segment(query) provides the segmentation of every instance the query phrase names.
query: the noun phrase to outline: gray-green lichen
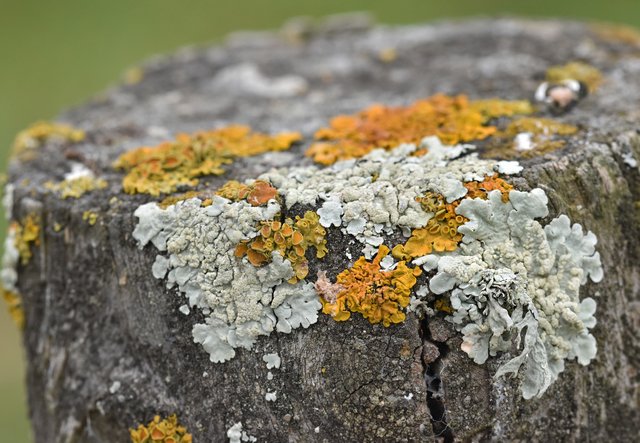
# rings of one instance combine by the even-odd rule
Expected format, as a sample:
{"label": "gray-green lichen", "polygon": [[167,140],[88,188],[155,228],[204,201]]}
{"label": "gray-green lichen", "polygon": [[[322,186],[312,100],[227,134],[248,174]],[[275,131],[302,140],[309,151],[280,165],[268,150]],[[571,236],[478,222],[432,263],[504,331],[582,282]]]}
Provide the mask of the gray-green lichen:
{"label": "gray-green lichen", "polygon": [[[257,337],[276,331],[286,333],[300,327],[306,328],[317,321],[317,312],[321,307],[312,284],[303,282],[293,285],[284,282],[293,276],[292,264],[277,252],[272,253],[272,262],[260,268],[251,265],[246,258],[240,259],[233,255],[239,241],[257,236],[256,226],[259,221],[273,219],[280,210],[279,204],[272,199],[266,207],[255,207],[243,201],[233,202],[215,195],[211,206],[201,207],[202,201],[196,198],[182,201],[163,209],[153,202],[140,206],[134,214],[140,219],[133,235],[142,247],[150,242],[160,251],[166,251],[167,255],[158,255],[152,269],[155,278],[166,278],[168,287],[177,286],[187,299],[189,307],[200,309],[206,317],[206,323],[196,324],[193,328],[194,341],[201,344],[210,355],[211,362],[222,362],[235,357],[235,348],[251,349]],[[182,308],[183,313],[190,312]]]}
{"label": "gray-green lichen", "polygon": [[[428,191],[440,193],[450,202],[465,196],[467,192],[463,182],[483,179],[501,169],[508,173],[520,173],[521,167],[515,162],[502,162],[480,159],[474,154],[464,154],[476,148],[472,145],[443,146],[437,137],[426,137],[419,146],[406,144],[389,151],[376,150],[361,159],[341,161],[327,168],[303,167],[276,170],[262,175],[260,179],[270,181],[284,198],[287,208],[297,204],[319,206],[320,223],[325,227],[339,226],[345,234],[355,236],[365,247],[364,254],[370,259],[386,236],[399,231],[409,237],[411,229],[424,227],[433,215],[424,211],[416,198],[421,197]],[[428,149],[426,155],[412,156],[420,147]]]}
{"label": "gray-green lichen", "polygon": [[514,339],[518,355],[500,366],[495,376],[522,373],[521,390],[525,398],[540,397],[563,370],[565,359],[577,359],[580,364],[587,365],[596,355],[596,341],[589,331],[595,324],[595,301],[589,297],[580,301],[579,290],[588,278],[597,283],[603,276],[599,255],[595,250],[596,236],[590,232],[584,235],[580,224],[571,224],[567,216],[561,215],[543,227],[536,219],[548,216],[547,197],[540,188],[528,192],[510,191],[508,202],[503,202],[499,191],[491,191],[488,200],[471,199],[463,200],[456,211],[470,220],[458,229],[464,234],[462,243],[456,252],[446,255],[432,255],[419,260],[427,270],[438,269],[428,288],[436,294],[451,293],[451,304],[455,312],[448,318],[465,337],[461,348],[477,363],[482,364],[491,356],[511,350]]}

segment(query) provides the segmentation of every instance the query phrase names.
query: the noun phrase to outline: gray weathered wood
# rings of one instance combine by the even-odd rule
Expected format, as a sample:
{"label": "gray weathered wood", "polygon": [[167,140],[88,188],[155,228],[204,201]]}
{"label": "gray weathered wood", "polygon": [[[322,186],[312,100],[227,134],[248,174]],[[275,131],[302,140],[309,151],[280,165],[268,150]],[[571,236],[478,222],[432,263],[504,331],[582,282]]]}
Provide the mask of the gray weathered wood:
{"label": "gray weathered wood", "polygon": [[[296,27],[289,26],[288,38],[276,33],[235,35],[217,47],[187,50],[146,63],[142,83],[118,87],[64,114],[62,119],[87,130],[87,141],[66,149],[51,145],[43,147],[33,161],[12,163],[9,182],[17,183],[14,217],[36,210],[43,215],[42,243],[30,264],[21,268],[19,284],[26,315],[25,340],[30,413],[36,441],[127,441],[128,428],[157,414],[177,413],[197,441],[226,441],[226,430],[236,422],[260,441],[435,441],[442,427],[432,424],[430,415],[443,416],[449,428],[442,434],[446,440],[633,441],[640,428],[640,204],[640,170],[624,163],[620,153],[630,149],[640,159],[640,46],[602,39],[587,25],[568,21],[478,20],[403,27],[331,26],[291,39]],[[275,334],[260,339],[252,352],[241,350],[231,362],[215,366],[191,336],[192,320],[179,313],[180,297],[149,273],[156,253],[149,247],[140,252],[131,234],[136,221],[132,211],[150,197],[124,195],[120,174],[110,164],[126,149],[159,142],[157,134],[206,129],[225,123],[246,123],[261,131],[301,130],[309,143],[314,132],[336,114],[354,112],[373,103],[402,104],[440,92],[512,99],[530,98],[548,66],[580,58],[600,68],[607,79],[601,88],[560,120],[587,128],[561,151],[528,161],[519,188],[543,187],[549,196],[552,215],[563,213],[597,234],[606,277],[600,284],[583,287],[583,295],[598,295],[597,358],[586,368],[572,362],[541,399],[524,401],[514,380],[491,379],[497,363],[478,366],[459,349],[462,338],[438,318],[422,324],[411,315],[404,324],[389,329],[371,325],[358,316],[342,324],[322,315],[317,325],[290,335]],[[68,169],[70,151],[110,182],[107,190],[86,194],[77,200],[63,200],[43,188],[45,180],[60,180]],[[254,66],[268,78],[296,75],[305,80],[307,89],[297,94],[286,89],[269,96],[251,89],[240,74]],[[205,178],[199,186],[216,188],[230,178],[252,178],[272,167],[270,155],[236,161],[225,176]],[[438,374],[445,393],[441,402],[427,401],[426,371]],[[261,355],[278,351],[284,365],[270,382]],[[430,366],[423,364],[421,355],[436,344],[442,356]],[[276,157],[294,166],[307,161],[298,146],[293,155]],[[99,212],[98,224],[90,226],[81,219],[85,209]],[[392,47],[398,56],[393,63],[381,62],[378,53]],[[265,402],[265,388],[280,392],[277,403]],[[340,235],[330,238],[329,250],[340,251]],[[335,259],[332,266],[345,268],[347,259]],[[114,393],[109,392],[115,380],[122,386]],[[65,229],[56,233],[53,223],[61,223]]]}

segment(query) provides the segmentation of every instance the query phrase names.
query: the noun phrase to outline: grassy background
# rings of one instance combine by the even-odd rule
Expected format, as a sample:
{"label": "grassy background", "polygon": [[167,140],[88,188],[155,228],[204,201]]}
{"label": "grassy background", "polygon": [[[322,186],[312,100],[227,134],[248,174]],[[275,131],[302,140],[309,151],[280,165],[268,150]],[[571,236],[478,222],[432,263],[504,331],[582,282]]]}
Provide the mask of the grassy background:
{"label": "grassy background", "polygon": [[[151,55],[170,51],[185,44],[214,42],[233,30],[278,28],[289,17],[303,15],[319,16],[356,10],[370,10],[380,22],[391,23],[419,22],[450,17],[515,14],[539,17],[565,17],[625,23],[640,26],[640,0],[581,1],[577,0],[460,0],[439,1],[419,0],[364,0],[237,0],[233,2],[217,0],[112,0],[108,1],[62,0],[46,2],[42,0],[0,0],[0,167],[4,170],[8,151],[15,133],[38,119],[51,119],[63,108],[79,103],[119,79],[124,70]],[[23,381],[24,364],[17,331],[5,311],[0,306],[0,355],[4,356],[0,369],[0,426],[3,441],[20,443],[30,441]]]}

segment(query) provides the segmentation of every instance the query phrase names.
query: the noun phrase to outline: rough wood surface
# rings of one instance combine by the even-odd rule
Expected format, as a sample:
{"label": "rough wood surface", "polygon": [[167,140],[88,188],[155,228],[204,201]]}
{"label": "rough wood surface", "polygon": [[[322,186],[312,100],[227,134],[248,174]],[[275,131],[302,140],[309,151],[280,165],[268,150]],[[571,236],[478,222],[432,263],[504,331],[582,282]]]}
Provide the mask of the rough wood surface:
{"label": "rough wood surface", "polygon": [[[67,441],[108,442],[128,440],[128,428],[159,414],[177,413],[197,441],[226,441],[226,432],[236,421],[260,441],[483,441],[634,441],[640,428],[640,171],[623,162],[622,152],[632,152],[640,159],[640,46],[630,41],[605,39],[586,24],[561,21],[502,20],[477,20],[391,28],[354,21],[312,29],[290,25],[284,33],[239,34],[212,48],[190,48],[145,64],[141,83],[117,87],[64,114],[62,119],[86,130],[88,140],[72,147],[44,146],[33,161],[12,163],[9,181],[16,184],[14,217],[37,211],[43,216],[42,242],[29,265],[20,268],[19,284],[26,316],[24,340],[28,362],[27,384],[31,419],[36,442]],[[552,217],[563,212],[597,235],[605,273],[603,282],[582,288],[582,294],[597,297],[597,358],[585,368],[572,361],[541,399],[522,400],[515,380],[491,378],[496,362],[478,366],[460,350],[461,337],[440,319],[422,323],[412,316],[395,328],[374,327],[359,316],[341,324],[324,315],[310,329],[260,338],[253,351],[240,350],[234,360],[217,366],[191,337],[192,318],[178,312],[182,298],[150,274],[156,252],[150,247],[140,251],[131,235],[136,221],[132,211],[150,197],[123,195],[120,174],[110,164],[126,149],[156,143],[178,132],[206,129],[227,123],[245,123],[261,131],[300,130],[307,140],[288,155],[251,157],[235,162],[224,176],[203,179],[199,187],[217,187],[230,178],[250,179],[275,165],[309,163],[301,154],[315,131],[336,114],[355,112],[373,103],[404,104],[440,92],[450,94],[464,93],[472,97],[530,98],[548,66],[581,59],[601,69],[606,79],[601,88],[560,119],[585,129],[558,152],[526,161],[519,188],[543,187],[549,196]],[[109,181],[107,190],[87,194],[76,200],[62,200],[42,187],[47,180],[60,180],[69,169],[70,158],[79,159]],[[268,92],[255,87],[254,68],[268,80],[296,75],[296,80]],[[337,234],[329,239],[331,267],[345,268],[347,260],[336,253],[344,240]],[[278,351],[284,363],[269,381],[262,355]],[[424,372],[439,379],[444,393],[440,401],[428,395]],[[95,227],[81,220],[86,209],[100,214]],[[397,57],[390,64],[380,60],[379,53],[392,47]],[[436,345],[441,357],[427,366],[421,354],[433,352]],[[279,391],[278,402],[265,402],[266,389]],[[448,428],[432,423],[432,417],[446,421]],[[57,233],[53,223],[60,223],[65,228]]]}

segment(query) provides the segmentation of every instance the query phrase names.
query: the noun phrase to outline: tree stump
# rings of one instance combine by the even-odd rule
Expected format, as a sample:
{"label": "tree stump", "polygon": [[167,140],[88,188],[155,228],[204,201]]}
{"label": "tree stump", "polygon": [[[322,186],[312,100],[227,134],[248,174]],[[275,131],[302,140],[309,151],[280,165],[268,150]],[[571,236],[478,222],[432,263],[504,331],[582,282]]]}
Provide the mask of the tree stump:
{"label": "tree stump", "polygon": [[[190,48],[150,61],[141,68],[142,80],[118,86],[59,117],[85,134],[50,129],[26,133],[9,171],[11,218],[17,222],[20,263],[5,257],[5,264],[18,263],[13,311],[23,310],[30,416],[36,442],[127,442],[131,428],[174,413],[196,441],[558,441],[634,441],[640,428],[640,271],[640,172],[636,159],[640,159],[640,36],[629,29],[564,21],[478,20],[398,27],[374,26],[361,18],[338,19],[316,25],[296,20],[276,33],[237,33],[213,48]],[[575,103],[546,89],[535,115],[578,129],[547,151],[524,155],[532,136],[526,129],[507,135],[510,116],[492,118],[481,124],[499,131],[471,142],[481,154],[495,147],[499,136],[516,154],[495,151],[495,158],[518,160],[523,171],[503,178],[523,193],[540,187],[549,199],[549,216],[541,219],[542,226],[561,213],[595,234],[605,277],[580,287],[580,299],[595,298],[597,323],[591,330],[598,348],[595,358],[586,366],[569,359],[558,378],[541,396],[525,400],[519,387],[523,377],[495,376],[499,367],[518,354],[517,344],[477,365],[464,351],[463,335],[434,304],[433,295],[424,304],[426,318],[410,313],[395,325],[372,324],[355,311],[346,322],[318,312],[317,322],[284,334],[274,330],[223,363],[213,363],[202,345],[194,342],[193,325],[205,323],[208,312],[189,307],[183,293],[152,272],[159,250],[151,244],[139,249],[136,208],[167,197],[123,192],[123,172],[112,165],[125,151],[173,139],[177,135],[242,123],[265,134],[299,130],[303,139],[287,151],[234,158],[221,175],[204,175],[192,186],[176,186],[172,191],[214,192],[230,180],[252,180],[273,169],[309,167],[314,161],[303,154],[314,141],[314,133],[338,114],[354,114],[376,103],[400,107],[437,94],[465,94],[473,101],[497,97],[504,100],[531,99],[546,75],[550,87],[560,85]],[[307,250],[309,283],[321,269],[332,279],[355,263],[364,247],[335,225],[325,226],[328,254],[322,259]],[[550,75],[548,68],[577,61],[603,74],[595,83],[583,77],[580,92]],[[92,178],[78,194],[60,182],[82,176]],[[286,209],[288,218],[321,208],[321,199],[315,206],[300,204]],[[408,240],[398,230],[380,235],[391,248]],[[434,275],[423,271],[414,290]]]}

